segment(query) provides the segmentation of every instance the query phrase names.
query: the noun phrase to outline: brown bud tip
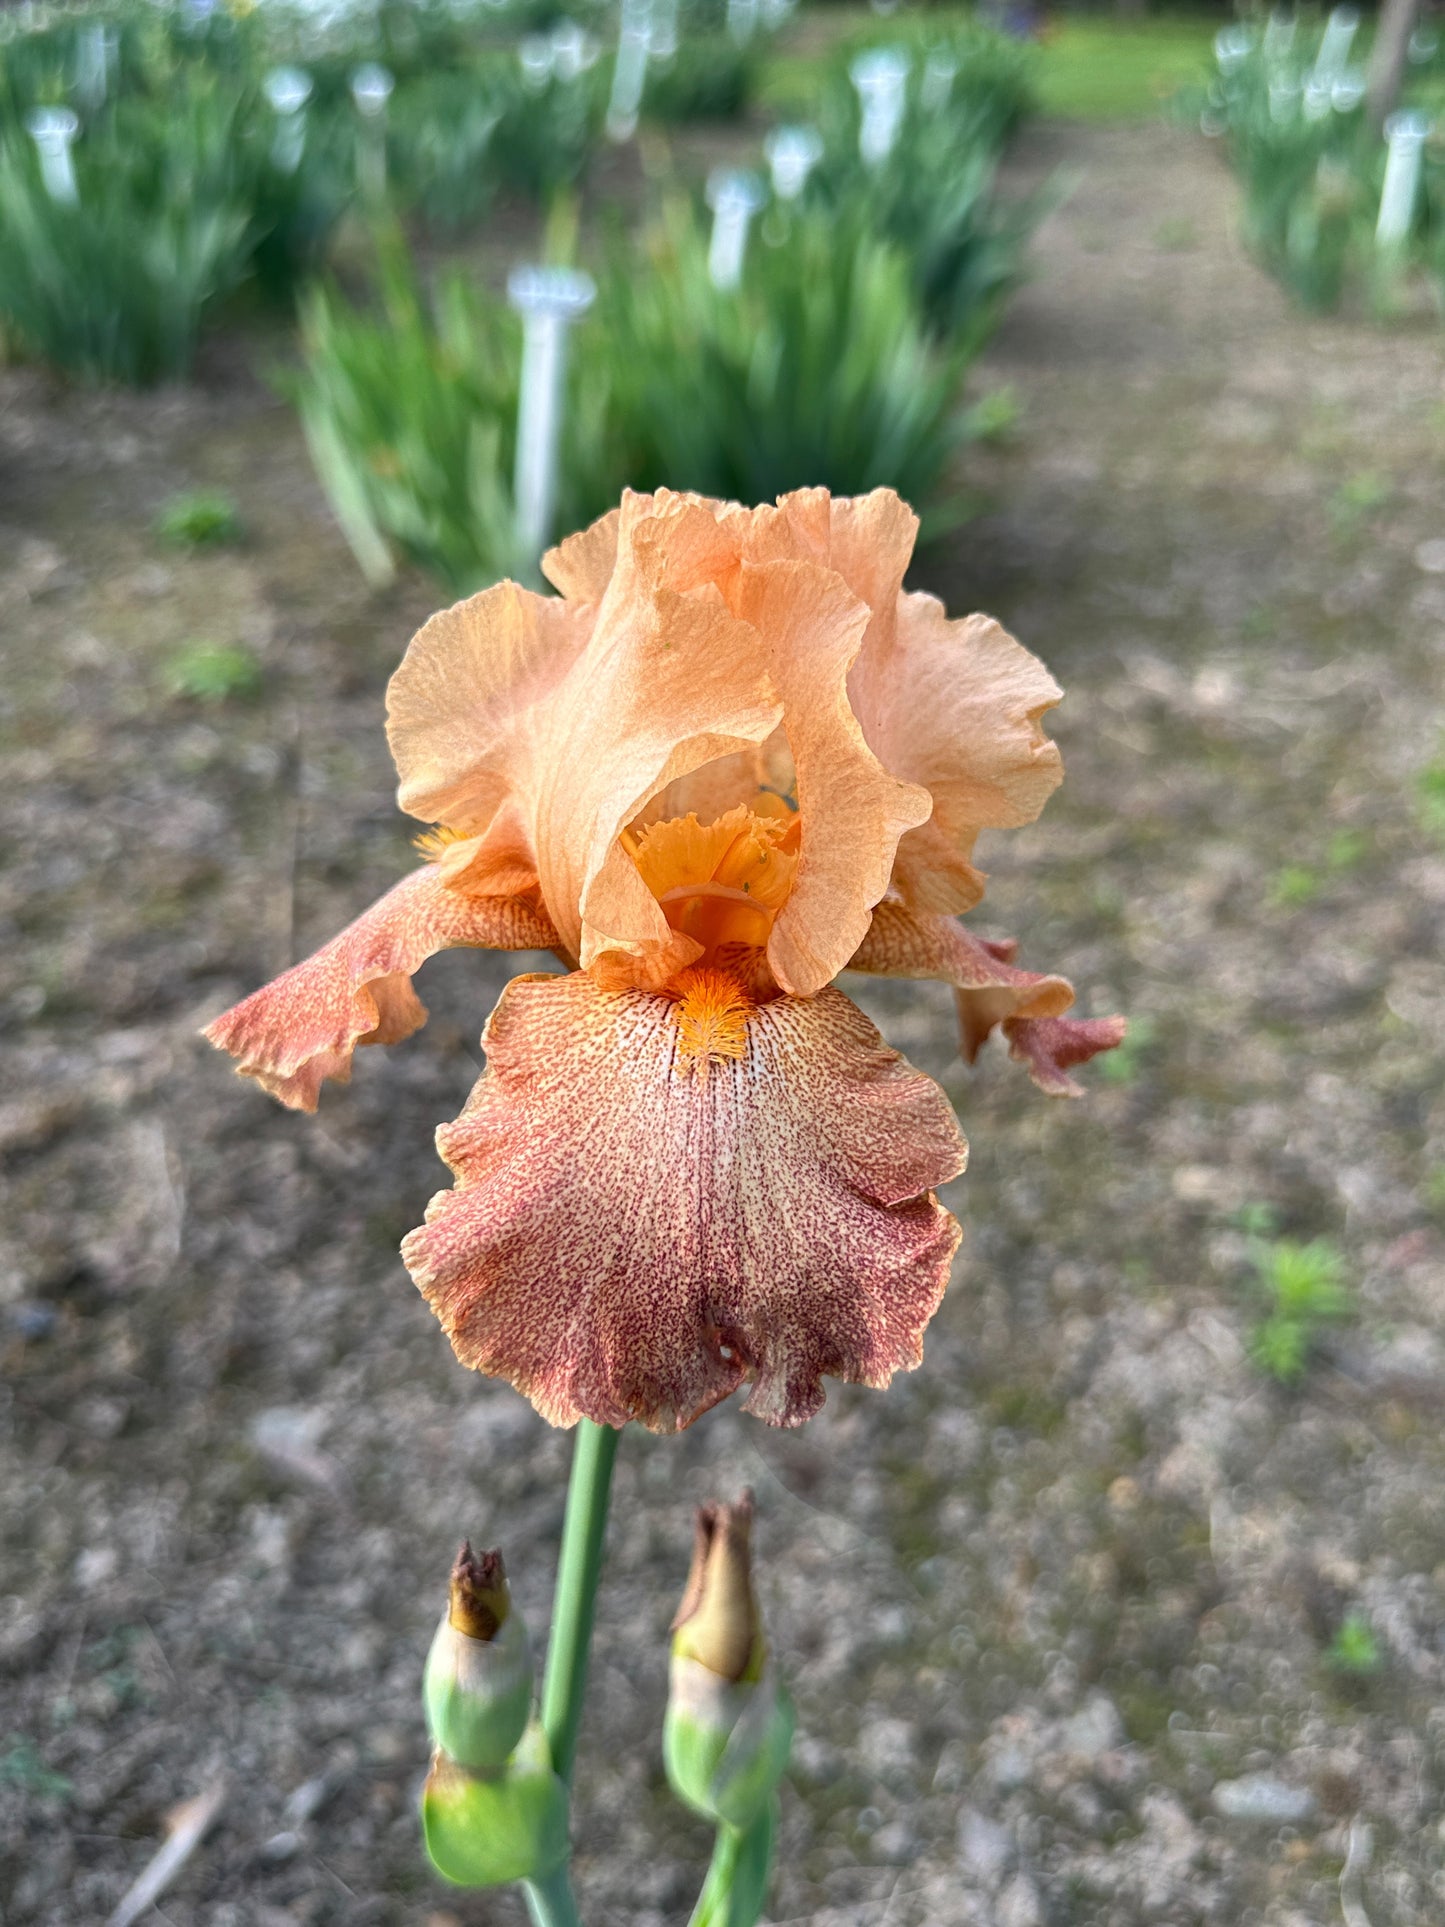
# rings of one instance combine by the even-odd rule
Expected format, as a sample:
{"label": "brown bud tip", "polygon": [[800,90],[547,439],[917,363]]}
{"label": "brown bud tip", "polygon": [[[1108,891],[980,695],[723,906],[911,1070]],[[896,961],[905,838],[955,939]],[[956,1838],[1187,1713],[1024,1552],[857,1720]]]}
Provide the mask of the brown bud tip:
{"label": "brown bud tip", "polygon": [[498,1549],[474,1553],[469,1543],[463,1542],[451,1571],[448,1618],[453,1630],[486,1642],[494,1638],[510,1613],[510,1599],[502,1556]]}
{"label": "brown bud tip", "polygon": [[673,1624],[675,1652],[696,1660],[721,1677],[735,1682],[758,1675],[764,1651],[761,1622],[751,1583],[750,1537],[753,1515],[753,1494],[748,1489],[735,1504],[715,1504],[697,1509],[693,1557],[685,1592]]}

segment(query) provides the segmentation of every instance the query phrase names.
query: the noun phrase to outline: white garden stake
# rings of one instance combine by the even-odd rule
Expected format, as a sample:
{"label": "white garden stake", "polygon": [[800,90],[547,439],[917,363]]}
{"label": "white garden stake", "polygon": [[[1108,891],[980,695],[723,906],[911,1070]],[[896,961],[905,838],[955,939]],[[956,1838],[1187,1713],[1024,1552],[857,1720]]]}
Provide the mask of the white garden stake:
{"label": "white garden stake", "polygon": [[1270,14],[1264,30],[1263,51],[1266,61],[1273,63],[1283,60],[1292,50],[1296,32],[1296,18],[1276,11]]}
{"label": "white garden stake", "polygon": [[537,34],[524,37],[517,48],[524,86],[531,92],[540,94],[549,86],[557,70],[557,52],[555,40],[549,36]]}
{"label": "white garden stake", "polygon": [[599,51],[597,41],[575,21],[565,18],[553,25],[550,37],[552,57],[552,71],[559,80],[565,83],[574,82],[596,63]]}
{"label": "white garden stake", "polygon": [[800,199],[812,171],[822,157],[823,143],[819,132],[811,126],[789,125],[775,129],[765,140],[764,153],[769,165],[773,195],[779,202],[790,203]]}
{"label": "white garden stake", "polygon": [[754,36],[758,23],[758,0],[727,0],[726,13],[727,30],[736,44],[745,45]]}
{"label": "white garden stake", "polygon": [[908,55],[898,48],[879,48],[859,55],[850,65],[849,73],[860,100],[859,154],[867,167],[876,167],[887,159],[895,144],[901,126],[906,104],[906,85],[910,64]]}
{"label": "white garden stake", "polygon": [[303,69],[292,66],[281,66],[269,71],[263,80],[263,90],[277,120],[271,153],[272,162],[279,172],[293,174],[299,169],[303,157],[306,137],[306,106],[313,90],[311,78]]}
{"label": "white garden stake", "polygon": [[74,205],[80,201],[70,149],[79,129],[78,116],[70,109],[59,106],[34,109],[26,118],[26,127],[37,146],[44,185],[53,202]]}
{"label": "white garden stake", "polygon": [[1221,73],[1227,77],[1239,71],[1247,61],[1255,43],[1253,34],[1247,27],[1235,25],[1220,30],[1215,36],[1214,49],[1216,63]]}
{"label": "white garden stake", "polygon": [[1384,129],[1387,145],[1387,160],[1377,221],[1376,240],[1379,247],[1397,247],[1409,233],[1419,184],[1424,144],[1431,130],[1429,118],[1417,111],[1406,110],[1390,115]]}
{"label": "white garden stake", "polygon": [[754,175],[740,170],[715,169],[708,179],[706,197],[714,215],[708,257],[708,273],[713,286],[722,292],[734,289],[740,283],[751,216],[763,202],[761,184]]}
{"label": "white garden stake", "polygon": [[1352,44],[1360,23],[1360,15],[1352,6],[1337,6],[1329,14],[1311,78],[1325,86],[1332,85],[1346,64]]}
{"label": "white garden stake", "polygon": [[88,110],[95,111],[103,105],[107,96],[110,71],[117,55],[117,36],[115,30],[101,24],[82,29],[77,45],[75,85],[77,94]]}
{"label": "white garden stake", "polygon": [[551,537],[556,497],[563,385],[568,329],[593,303],[596,285],[586,273],[568,268],[528,265],[516,268],[508,278],[508,300],[522,317],[523,336],[514,479],[514,503],[519,560],[530,567],[538,562]]}
{"label": "white garden stake", "polygon": [[952,53],[944,49],[936,49],[928,55],[920,86],[920,105],[926,111],[932,113],[940,112],[948,105],[958,70],[958,61]]}
{"label": "white garden stake", "polygon": [[616,61],[606,119],[606,133],[616,143],[629,139],[636,130],[645,84],[652,30],[652,0],[622,0]]}
{"label": "white garden stake", "polygon": [[363,138],[358,151],[358,176],[364,196],[378,203],[384,199],[386,190],[386,156],[385,135],[387,106],[394,87],[394,78],[386,68],[376,63],[365,63],[353,72],[350,83],[353,99],[363,122]]}

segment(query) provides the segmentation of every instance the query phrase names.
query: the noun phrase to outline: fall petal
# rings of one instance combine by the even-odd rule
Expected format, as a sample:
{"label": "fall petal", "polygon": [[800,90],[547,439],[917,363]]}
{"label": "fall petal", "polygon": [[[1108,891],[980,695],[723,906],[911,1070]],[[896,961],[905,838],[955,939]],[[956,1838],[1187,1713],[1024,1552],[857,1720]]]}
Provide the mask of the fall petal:
{"label": "fall petal", "polygon": [[486,1029],[488,1068],[458,1121],[438,1132],[438,1148],[457,1178],[402,1246],[408,1266],[465,1365],[512,1380],[552,1423],[641,1421],[659,1432],[682,1427],[751,1378],[748,1409],[777,1425],[799,1424],[823,1403],[823,1374],[879,1386],[920,1359],[922,1335],[946,1284],[958,1230],[931,1190],[962,1170],[966,1151],[942,1092],[885,1046],[868,1020],[837,990],[750,1008],[737,1055],[689,1062],[674,999],[637,990],[609,994],[578,972],[563,978],[519,978],[506,991]]}
{"label": "fall petal", "polygon": [[1068,1075],[1069,1069],[1121,1044],[1126,1033],[1126,1021],[1120,1016],[1091,1020],[1064,1018],[1008,1018],[1001,1025],[1014,1058],[1026,1064],[1034,1083],[1051,1095],[1076,1097],[1084,1095],[1083,1087]]}
{"label": "fall petal", "polygon": [[936,597],[906,593],[898,601],[896,634],[890,647],[864,653],[850,681],[850,692],[870,745],[883,763],[898,776],[926,788],[934,800],[932,817],[901,840],[894,875],[895,886],[916,907],[949,914],[969,908],[982,895],[982,878],[970,861],[980,829],[1017,826],[1034,820],[1063,775],[1059,750],[1043,733],[1041,718],[1062,694],[1042,664],[988,617],[949,620]]}
{"label": "fall petal", "polygon": [[363,1044],[395,1044],[424,1024],[427,1013],[411,986],[411,976],[427,958],[448,947],[467,946],[510,950],[551,948],[558,935],[542,911],[516,898],[468,895],[448,884],[437,866],[426,865],[407,876],[322,949],[216,1019],[204,1032],[208,1040],[237,1059],[238,1073],[252,1077],[288,1107],[314,1112],[323,1080],[348,1080],[354,1049]]}
{"label": "fall petal", "polygon": [[891,897],[876,907],[868,933],[848,967],[873,975],[938,979],[954,987],[959,1017],[962,1055],[972,1064],[994,1027],[1001,1026],[1015,1058],[1025,1063],[1038,1086],[1052,1095],[1080,1095],[1081,1089],[1067,1074],[1068,1069],[1121,1042],[1124,1032],[1123,1019],[1079,1020],[1061,1016],[1074,1002],[1074,991],[1066,979],[1023,971],[1011,962],[1016,946],[1011,940],[991,941],[976,937],[953,918],[918,913]]}

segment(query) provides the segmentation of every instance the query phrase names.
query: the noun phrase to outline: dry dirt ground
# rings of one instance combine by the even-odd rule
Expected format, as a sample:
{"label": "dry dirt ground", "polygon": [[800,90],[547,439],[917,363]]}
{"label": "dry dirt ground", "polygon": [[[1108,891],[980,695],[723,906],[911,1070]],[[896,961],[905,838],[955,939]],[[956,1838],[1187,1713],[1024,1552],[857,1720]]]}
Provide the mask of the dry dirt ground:
{"label": "dry dirt ground", "polygon": [[[1051,129],[1031,134],[1036,161],[1076,176],[988,365],[1022,406],[1015,438],[970,463],[985,512],[917,573],[958,609],[988,607],[1042,653],[1072,692],[1056,720],[1071,776],[1039,827],[996,842],[984,929],[1021,931],[1027,960],[1073,974],[1087,1009],[1133,1013],[1137,1044],[1081,1105],[1042,1100],[998,1051],[970,1075],[954,1061],[948,997],[934,987],[859,988],[892,1039],[945,1082],[974,1145],[954,1197],[968,1234],[923,1367],[884,1396],[841,1390],[804,1433],[778,1436],[724,1408],[676,1441],[624,1440],[579,1779],[576,1873],[590,1923],[674,1927],[685,1919],[708,1843],[668,1797],[658,1755],[667,1633],[698,1499],[755,1485],[765,1610],[800,1710],[772,1919],[812,1927],[1402,1926],[1445,1919],[1445,1621],[1444,850],[1420,816],[1416,776],[1438,754],[1445,614],[1445,368],[1440,335],[1298,321],[1236,245],[1232,183],[1195,138],[1163,128]],[[0,1406],[0,1911],[10,1927],[99,1923],[155,1848],[171,1806],[226,1776],[222,1818],[152,1917],[180,1926],[519,1924],[515,1896],[450,1894],[426,1873],[417,1841],[418,1671],[458,1535],[502,1543],[535,1630],[544,1628],[568,1449],[510,1390],[461,1371],[395,1255],[443,1175],[430,1142],[478,1072],[477,1034],[508,964],[460,953],[427,966],[430,1028],[302,1119],[272,1106],[196,1039],[198,1023],[350,918],[409,862],[380,732],[382,683],[433,595],[419,582],[370,598],[328,518],[291,418],[258,380],[219,362],[198,390],[155,399],[84,397],[17,369],[0,375],[0,627],[3,631],[3,1131],[6,1171]],[[1273,1387],[1247,1355],[1259,1308],[1246,1228],[1266,1206],[1284,1235],[1336,1241],[1356,1303],[1293,1392]],[[195,636],[258,651],[262,692],[213,710],[167,693],[167,663]],[[231,490],[246,522],[240,546],[180,555],[150,531],[165,496],[201,483]],[[1379,1667],[1351,1677],[1327,1657],[1350,1613],[1372,1627]]]}

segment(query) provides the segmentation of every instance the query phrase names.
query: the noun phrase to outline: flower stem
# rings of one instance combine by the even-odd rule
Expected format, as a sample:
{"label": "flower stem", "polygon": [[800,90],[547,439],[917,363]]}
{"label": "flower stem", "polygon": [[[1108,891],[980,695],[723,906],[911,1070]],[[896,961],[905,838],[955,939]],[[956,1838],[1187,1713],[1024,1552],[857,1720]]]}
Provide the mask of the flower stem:
{"label": "flower stem", "polygon": [[546,1877],[524,1883],[524,1893],[530,1919],[534,1927],[580,1927],[580,1918],[572,1892],[567,1868],[565,1864]]}
{"label": "flower stem", "polygon": [[541,1698],[541,1718],[556,1774],[570,1786],[580,1724],[612,1472],[619,1436],[618,1430],[582,1419],[578,1426],[561,1543],[551,1631]]}

